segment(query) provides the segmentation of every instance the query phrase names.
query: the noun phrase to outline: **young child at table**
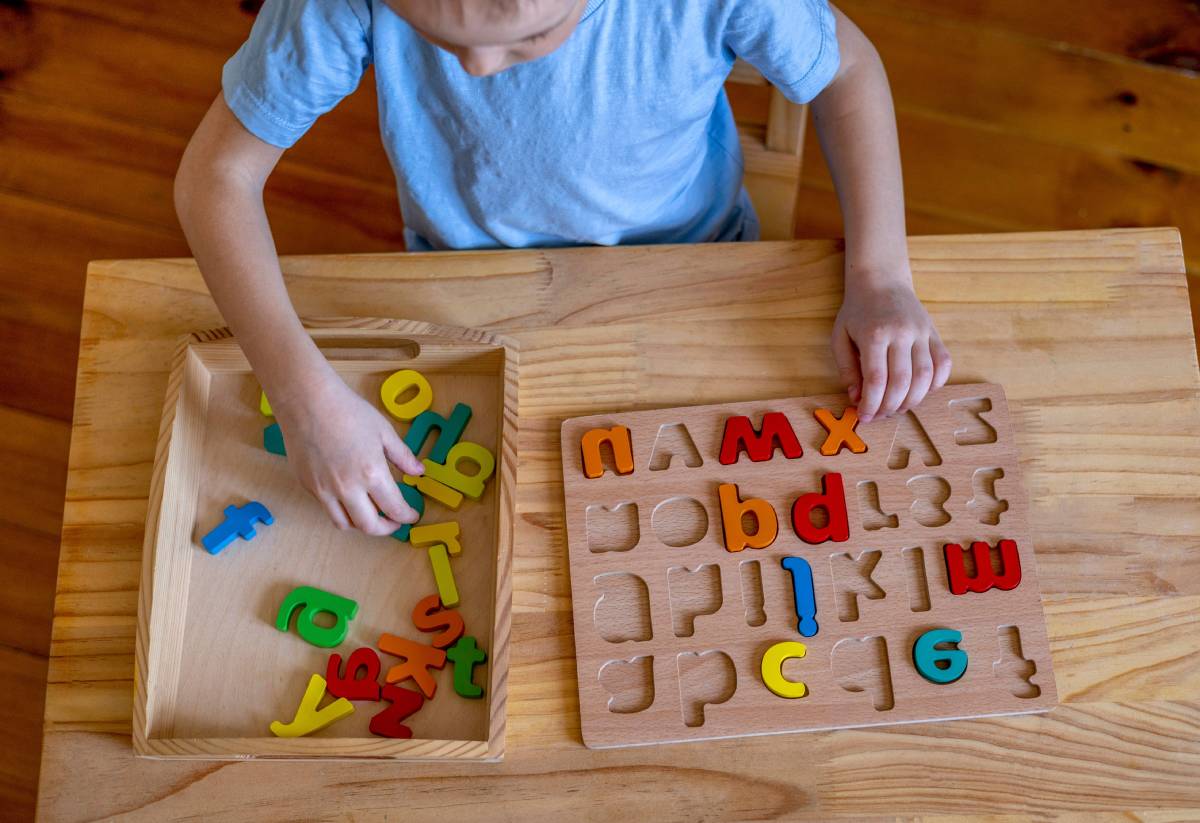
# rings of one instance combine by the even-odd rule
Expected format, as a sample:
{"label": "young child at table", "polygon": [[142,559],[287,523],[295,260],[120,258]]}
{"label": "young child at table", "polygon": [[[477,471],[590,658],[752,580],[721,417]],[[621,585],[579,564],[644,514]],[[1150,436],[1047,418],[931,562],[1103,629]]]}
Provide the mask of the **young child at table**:
{"label": "young child at table", "polygon": [[176,205],[184,231],[214,298],[256,371],[285,434],[290,464],[338,526],[382,536],[417,518],[394,483],[389,464],[414,475],[423,469],[382,414],[347,388],[304,333],[285,289],[262,199],[264,183],[283,152],[357,86],[367,66],[374,64],[382,137],[396,176],[408,249],[426,250],[755,240],[759,226],[742,184],[743,164],[735,125],[723,86],[735,58],[747,60],[793,102],[809,102],[843,210],[846,238],[845,295],[831,342],[838,369],[862,421],[912,407],[950,375],[950,357],[913,289],[907,252],[899,152],[890,90],[879,56],[859,28],[822,0],[267,0],[245,44],[224,66],[221,90],[187,147],[176,180]]}

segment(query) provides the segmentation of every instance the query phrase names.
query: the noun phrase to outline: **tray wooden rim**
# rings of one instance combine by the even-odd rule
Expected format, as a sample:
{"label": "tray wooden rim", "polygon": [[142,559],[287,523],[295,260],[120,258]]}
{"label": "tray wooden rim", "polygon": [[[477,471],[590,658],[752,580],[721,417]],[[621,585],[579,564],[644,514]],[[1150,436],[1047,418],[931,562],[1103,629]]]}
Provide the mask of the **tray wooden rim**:
{"label": "tray wooden rim", "polygon": [[503,350],[502,411],[497,458],[498,493],[493,598],[494,612],[489,667],[489,716],[487,740],[461,740],[361,738],[281,738],[273,737],[165,738],[148,736],[150,627],[154,614],[154,587],[161,508],[185,369],[192,346],[234,340],[228,327],[195,331],[180,338],[171,359],[148,497],[139,587],[135,642],[132,744],[135,756],[152,759],[223,760],[285,759],[290,760],[373,759],[397,762],[450,761],[499,762],[505,751],[507,689],[511,626],[512,564],[515,503],[519,346],[513,338],[484,330],[396,318],[358,317],[303,318],[303,326],[315,339],[367,337],[383,333],[481,345]]}

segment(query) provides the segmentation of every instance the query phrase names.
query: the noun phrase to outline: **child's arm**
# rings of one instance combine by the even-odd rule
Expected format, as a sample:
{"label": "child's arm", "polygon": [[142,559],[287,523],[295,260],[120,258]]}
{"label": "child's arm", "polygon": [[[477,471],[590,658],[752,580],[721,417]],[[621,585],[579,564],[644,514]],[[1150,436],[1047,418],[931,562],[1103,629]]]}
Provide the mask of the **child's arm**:
{"label": "child's arm", "polygon": [[356,527],[371,535],[386,535],[419,516],[402,498],[389,468],[389,461],[408,474],[420,474],[423,468],[382,414],[346,386],[304,331],[286,291],[262,199],[264,184],[283,151],[248,133],[218,95],[185,150],[175,183],[175,202],[181,225],[212,295],[261,382],[285,436],[288,460],[302,483],[323,505],[339,528]]}
{"label": "child's arm", "polygon": [[944,385],[951,371],[951,359],[924,307],[914,293],[907,249],[901,165],[892,99],[882,61],[868,39],[846,16],[834,8],[841,64],[832,82],[812,103],[815,127],[833,178],[844,220],[846,242],[845,295],[833,331],[833,354],[861,420],[914,407],[930,389]]}

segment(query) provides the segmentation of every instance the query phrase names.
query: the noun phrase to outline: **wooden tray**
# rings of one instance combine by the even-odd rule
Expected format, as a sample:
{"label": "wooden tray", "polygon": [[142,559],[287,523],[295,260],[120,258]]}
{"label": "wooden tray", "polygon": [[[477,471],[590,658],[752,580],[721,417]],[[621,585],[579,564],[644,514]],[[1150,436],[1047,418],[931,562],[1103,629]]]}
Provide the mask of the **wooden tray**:
{"label": "wooden tray", "polygon": [[[270,421],[259,412],[259,386],[240,349],[226,330],[193,335],[180,344],[169,379],[149,501],[137,628],[133,744],[137,755],[162,758],[223,759],[274,758],[499,759],[503,753],[511,596],[512,517],[516,459],[517,357],[511,342],[484,332],[397,320],[358,319],[310,322],[311,335],[346,382],[382,410],[379,392],[384,377],[401,368],[417,369],[430,381],[434,394],[432,409],[446,415],[457,401],[474,409],[463,438],[484,445],[496,455],[496,470],[480,501],[466,500],[456,513],[428,500],[422,524],[455,518],[461,524],[463,551],[452,563],[467,629],[488,653],[488,661],[476,670],[475,682],[485,686],[485,699],[465,701],[454,693],[449,665],[438,673],[438,693],[407,721],[414,739],[391,739],[370,735],[367,722],[385,704],[355,703],[355,713],[308,737],[286,739],[270,736],[271,720],[290,721],[312,673],[324,675],[329,653],[376,645],[383,631],[420,640],[410,616],[416,601],[436,590],[426,553],[392,539],[339,531],[295,479],[284,457],[264,451],[261,432]],[[354,599],[360,606],[345,643],[322,650],[273,626],[283,596],[298,585],[311,585]],[[262,501],[276,518],[250,541],[238,540],[216,557],[202,550],[199,538],[222,520],[225,505]],[[380,654],[385,669],[399,660]]]}
{"label": "wooden tray", "polygon": [[[932,393],[915,412],[856,427],[868,450],[822,455],[827,432],[813,414],[819,408],[843,416],[845,396],[811,397],[597,415],[567,420],[562,425],[562,452],[582,733],[588,747],[603,747],[1002,714],[1046,711],[1057,702],[1028,521],[1028,506],[1002,388],[994,384],[952,386]],[[943,546],[1015,540],[1023,575],[1015,589],[951,594]],[[744,452],[733,465],[718,460],[727,419],[745,414],[757,429],[766,411],[784,413],[804,453],[792,460],[776,449],[771,459],[753,463]],[[793,530],[790,510],[799,495],[822,490],[822,475],[842,475],[849,529],[846,541],[809,544]],[[727,551],[718,494],[719,484],[736,484],[740,499],[765,498],[778,517],[778,537],[767,547]],[[911,659],[916,638],[935,627],[960,630],[969,665],[958,682],[936,685],[919,675]],[[613,472],[614,454],[604,445],[605,473],[589,480],[582,467],[581,442],[586,432],[619,425],[631,431],[634,472],[622,476]],[[806,656],[783,664],[784,678],[804,681],[808,694],[797,698],[779,697],[764,685],[761,662],[767,649],[783,640],[804,643]],[[810,637],[799,631],[791,572],[780,562],[788,555],[811,563],[818,630]]]}

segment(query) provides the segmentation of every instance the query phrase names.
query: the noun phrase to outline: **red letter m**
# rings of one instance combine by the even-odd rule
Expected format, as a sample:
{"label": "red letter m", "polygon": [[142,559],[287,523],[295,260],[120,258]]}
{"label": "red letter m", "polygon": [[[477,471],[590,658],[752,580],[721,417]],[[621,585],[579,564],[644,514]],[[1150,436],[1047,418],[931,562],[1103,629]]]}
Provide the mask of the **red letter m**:
{"label": "red letter m", "polygon": [[802,456],[802,449],[786,416],[779,412],[768,412],[763,415],[761,432],[756,432],[747,416],[729,417],[726,422],[718,461],[723,465],[735,464],[743,448],[754,463],[770,460],[776,447],[780,448],[788,459]]}

